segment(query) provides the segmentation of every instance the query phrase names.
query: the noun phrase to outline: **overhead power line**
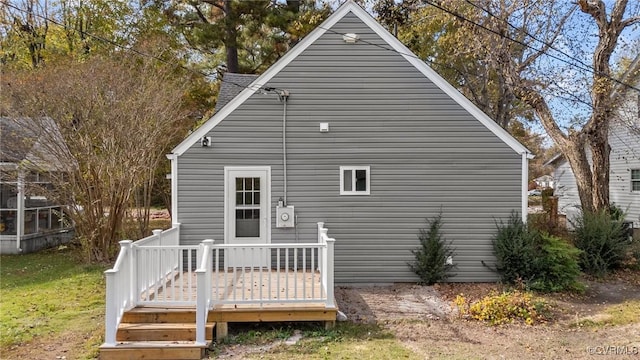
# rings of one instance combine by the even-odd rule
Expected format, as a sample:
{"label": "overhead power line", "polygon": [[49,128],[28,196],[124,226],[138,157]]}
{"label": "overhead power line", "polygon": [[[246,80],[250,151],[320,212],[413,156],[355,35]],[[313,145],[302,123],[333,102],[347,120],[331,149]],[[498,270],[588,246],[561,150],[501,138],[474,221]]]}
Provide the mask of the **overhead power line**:
{"label": "overhead power line", "polygon": [[[212,75],[190,68],[181,64],[171,62],[157,56],[143,52],[134,48],[122,45],[116,42],[98,35],[88,32],[82,31],[83,34],[97,40],[111,45],[119,49],[130,52],[139,56],[149,58],[168,65],[177,67],[201,76],[208,77]],[[7,2],[5,2],[6,5],[18,11],[35,16],[41,19],[71,31],[79,32],[79,30],[61,23],[58,21],[45,16],[21,8]],[[254,87],[240,84],[232,81],[226,80],[221,76],[218,80],[243,88],[250,88],[253,90],[262,90],[266,91],[281,90],[271,87],[265,87],[259,84],[255,84]]]}
{"label": "overhead power line", "polygon": [[[451,10],[429,0],[424,0],[424,2],[463,21],[467,22],[475,26],[497,35],[502,38],[526,47],[537,52],[541,52],[547,56],[576,68],[593,73],[606,78],[619,84],[627,88],[640,92],[640,89],[617,79],[607,74],[603,74],[595,69],[590,65],[585,64],[581,61],[573,58],[562,52],[553,48],[555,50],[568,57],[577,61],[581,66],[552,54],[543,52],[539,49],[522,41],[512,38],[493,29],[489,28]],[[538,40],[531,35],[527,34],[536,40],[539,41],[548,46],[551,45]],[[490,15],[495,17],[496,16],[491,14],[486,10],[479,8],[486,12]],[[510,24],[508,24],[516,29],[521,30]],[[476,5],[470,2],[472,5],[477,6]]]}
{"label": "overhead power line", "polygon": [[[83,34],[102,42],[107,43],[115,47],[135,54],[139,56],[150,58],[168,65],[176,66],[193,73],[206,77],[211,75],[180,64],[176,64],[151,54],[145,53],[137,49],[119,44],[113,41],[83,30]],[[513,42],[539,52],[541,50],[519,40],[510,37],[467,18],[438,4],[427,0],[423,0],[428,4],[457,18]],[[73,28],[40,14],[35,14],[7,2],[5,4],[10,7],[26,14],[30,14],[69,30],[78,32],[78,29]],[[562,62],[585,71],[596,72],[594,68],[576,60],[584,66],[582,67],[552,54],[545,53],[545,55]],[[252,88],[252,90],[277,91],[282,89],[270,88],[260,84],[254,84],[254,88],[221,78],[220,81],[226,82],[241,88]],[[424,61],[428,61],[419,57],[412,53],[404,53],[391,48],[360,39],[359,41],[390,51],[403,55],[412,57]],[[640,89],[634,87],[608,75],[600,75],[606,77],[617,83],[634,90],[640,92]],[[430,63],[456,70],[449,65],[440,63],[433,61],[429,61]],[[319,26],[322,29],[337,34],[345,35],[345,34],[326,28]],[[553,48],[555,50],[570,58],[567,54]],[[531,35],[527,34],[537,41],[542,42]],[[424,21],[424,19],[420,19],[419,22]],[[487,12],[491,16],[496,16]],[[511,23],[509,25],[515,28]]]}

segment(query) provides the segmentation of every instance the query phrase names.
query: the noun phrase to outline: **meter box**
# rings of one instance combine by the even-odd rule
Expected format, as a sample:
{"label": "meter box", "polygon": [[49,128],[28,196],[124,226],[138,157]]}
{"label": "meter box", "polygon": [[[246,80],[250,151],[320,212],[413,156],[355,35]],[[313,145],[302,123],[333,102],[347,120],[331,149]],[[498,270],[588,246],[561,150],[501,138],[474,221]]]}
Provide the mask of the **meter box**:
{"label": "meter box", "polygon": [[295,226],[294,206],[276,206],[276,228],[291,228]]}

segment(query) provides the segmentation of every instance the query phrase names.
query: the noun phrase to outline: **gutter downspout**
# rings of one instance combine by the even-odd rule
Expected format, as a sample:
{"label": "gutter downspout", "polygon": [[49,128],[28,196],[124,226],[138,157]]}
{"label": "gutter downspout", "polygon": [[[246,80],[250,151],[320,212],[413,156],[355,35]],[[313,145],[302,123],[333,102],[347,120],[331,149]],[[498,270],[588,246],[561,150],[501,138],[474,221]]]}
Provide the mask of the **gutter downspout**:
{"label": "gutter downspout", "polygon": [[18,172],[17,187],[18,192],[17,195],[16,204],[17,209],[16,220],[17,224],[16,229],[16,245],[18,253],[22,253],[24,251],[21,247],[21,239],[24,234],[24,221],[25,217],[24,198],[24,173],[21,171]]}
{"label": "gutter downspout", "polygon": [[286,206],[287,204],[287,159],[286,136],[286,131],[287,109],[287,101],[290,94],[288,90],[283,90],[278,93],[279,100],[283,103],[283,110],[282,133],[282,141],[283,163],[283,205]]}

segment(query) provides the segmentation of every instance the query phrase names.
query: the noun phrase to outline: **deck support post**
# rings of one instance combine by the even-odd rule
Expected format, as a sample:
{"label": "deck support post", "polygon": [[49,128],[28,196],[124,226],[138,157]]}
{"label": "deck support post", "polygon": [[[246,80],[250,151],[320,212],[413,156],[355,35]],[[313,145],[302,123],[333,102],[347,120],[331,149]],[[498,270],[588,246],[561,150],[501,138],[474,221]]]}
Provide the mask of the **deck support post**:
{"label": "deck support post", "polygon": [[228,323],[226,322],[217,322],[215,327],[216,331],[216,341],[219,343],[225,339],[228,335]]}
{"label": "deck support post", "polygon": [[325,330],[331,330],[335,328],[336,321],[324,321],[324,324]]}

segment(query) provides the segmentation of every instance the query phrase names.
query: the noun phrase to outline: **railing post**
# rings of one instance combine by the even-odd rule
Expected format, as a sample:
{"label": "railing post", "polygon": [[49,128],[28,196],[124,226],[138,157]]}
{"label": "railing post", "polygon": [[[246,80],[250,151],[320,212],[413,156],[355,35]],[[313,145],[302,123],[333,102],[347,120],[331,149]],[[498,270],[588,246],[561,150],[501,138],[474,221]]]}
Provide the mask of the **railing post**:
{"label": "railing post", "polygon": [[[115,346],[116,342],[116,335],[119,317],[120,307],[123,306],[122,301],[118,296],[118,290],[121,286],[120,284],[116,284],[116,276],[121,269],[114,269],[105,270],[106,291],[105,298],[105,344],[111,346]],[[123,255],[122,263],[130,261],[125,257],[130,257],[132,253],[130,253],[132,241],[130,240],[124,240],[119,242],[121,247],[119,257],[122,253]],[[130,295],[126,295],[127,301],[130,299]],[[117,260],[115,265],[120,265]]]}
{"label": "railing post", "polygon": [[117,321],[118,315],[118,309],[117,298],[115,294],[117,287],[115,283],[115,279],[116,271],[112,269],[105,271],[106,285],[106,295],[105,318],[105,344],[109,346],[115,346],[116,342],[116,335],[118,323]]}
{"label": "railing post", "polygon": [[318,243],[322,243],[321,231],[324,227],[324,222],[318,222],[317,225],[317,229]]}
{"label": "railing post", "polygon": [[181,224],[179,223],[173,223],[172,226],[172,228],[176,228],[176,232],[175,235],[177,242],[176,240],[176,245],[180,245],[180,228]]}
{"label": "railing post", "polygon": [[152,229],[152,234],[158,238],[158,244],[159,246],[163,246],[164,245],[163,240],[162,232],[164,232],[160,229],[154,229],[153,231]]}
{"label": "railing post", "polygon": [[[210,263],[211,255],[206,253],[213,251],[212,249],[214,242],[212,239],[206,239],[199,245],[198,256],[198,269],[195,270],[197,279],[196,286],[196,343],[202,345],[206,345],[206,324],[208,315],[209,305],[212,290],[211,287],[211,277],[209,273],[211,272]],[[207,261],[202,261],[203,258]]]}
{"label": "railing post", "polygon": [[334,295],[334,247],[335,239],[331,238],[325,238],[327,246],[327,266],[325,270],[327,274],[326,293],[327,293],[326,308],[335,308]]}
{"label": "railing post", "polygon": [[129,307],[134,307],[137,305],[138,297],[137,291],[138,287],[137,266],[137,246],[133,245],[133,241],[129,240],[125,240],[120,242],[120,243],[123,248],[126,247],[128,251],[128,262],[130,271],[129,286],[129,295],[128,299]]}

